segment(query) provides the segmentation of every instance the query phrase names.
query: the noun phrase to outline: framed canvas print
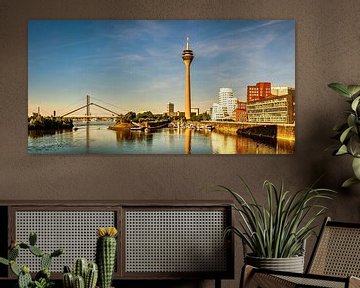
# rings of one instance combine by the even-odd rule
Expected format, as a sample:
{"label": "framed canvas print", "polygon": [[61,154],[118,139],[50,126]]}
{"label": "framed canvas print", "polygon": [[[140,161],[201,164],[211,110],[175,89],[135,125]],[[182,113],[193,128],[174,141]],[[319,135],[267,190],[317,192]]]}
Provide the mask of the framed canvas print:
{"label": "framed canvas print", "polygon": [[33,20],[28,22],[28,153],[33,154],[293,154],[295,149],[295,22],[290,20],[96,20]]}

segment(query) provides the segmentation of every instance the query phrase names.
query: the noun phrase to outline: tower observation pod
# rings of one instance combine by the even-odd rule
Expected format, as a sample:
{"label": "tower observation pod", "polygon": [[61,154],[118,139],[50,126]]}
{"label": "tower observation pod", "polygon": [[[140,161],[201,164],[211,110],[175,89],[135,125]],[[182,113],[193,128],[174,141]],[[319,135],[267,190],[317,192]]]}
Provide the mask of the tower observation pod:
{"label": "tower observation pod", "polygon": [[194,57],[193,52],[190,48],[189,37],[187,37],[185,50],[183,50],[182,57],[183,61],[185,65],[185,117],[186,119],[190,119],[191,115],[191,98],[190,77],[190,65]]}

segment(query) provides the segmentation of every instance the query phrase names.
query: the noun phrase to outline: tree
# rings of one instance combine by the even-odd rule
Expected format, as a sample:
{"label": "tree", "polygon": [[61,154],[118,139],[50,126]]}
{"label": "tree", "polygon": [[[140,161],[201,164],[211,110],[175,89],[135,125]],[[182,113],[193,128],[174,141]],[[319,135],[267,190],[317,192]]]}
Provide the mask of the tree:
{"label": "tree", "polygon": [[131,111],[127,113],[126,113],[123,118],[124,122],[129,123],[135,119],[136,117],[136,113],[132,111]]}

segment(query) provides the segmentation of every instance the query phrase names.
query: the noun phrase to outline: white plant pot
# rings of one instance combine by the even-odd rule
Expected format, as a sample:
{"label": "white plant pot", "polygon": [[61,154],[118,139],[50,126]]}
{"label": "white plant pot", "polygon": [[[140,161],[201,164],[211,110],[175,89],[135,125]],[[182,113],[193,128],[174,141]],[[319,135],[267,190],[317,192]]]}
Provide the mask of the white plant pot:
{"label": "white plant pot", "polygon": [[269,258],[257,257],[249,255],[246,255],[245,259],[245,263],[252,266],[259,268],[273,270],[278,271],[282,271],[302,273],[304,272],[304,256],[298,256],[286,258]]}

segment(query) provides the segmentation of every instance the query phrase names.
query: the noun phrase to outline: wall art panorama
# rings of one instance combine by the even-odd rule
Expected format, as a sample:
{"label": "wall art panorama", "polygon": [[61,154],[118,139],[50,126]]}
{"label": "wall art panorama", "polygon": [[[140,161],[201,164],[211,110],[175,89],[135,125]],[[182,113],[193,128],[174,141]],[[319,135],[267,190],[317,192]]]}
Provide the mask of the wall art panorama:
{"label": "wall art panorama", "polygon": [[35,20],[28,23],[28,153],[33,154],[292,154],[295,150],[295,22],[290,20],[243,21],[239,20]]}

